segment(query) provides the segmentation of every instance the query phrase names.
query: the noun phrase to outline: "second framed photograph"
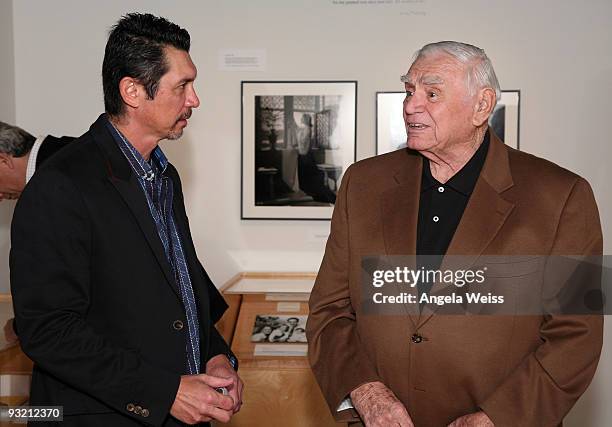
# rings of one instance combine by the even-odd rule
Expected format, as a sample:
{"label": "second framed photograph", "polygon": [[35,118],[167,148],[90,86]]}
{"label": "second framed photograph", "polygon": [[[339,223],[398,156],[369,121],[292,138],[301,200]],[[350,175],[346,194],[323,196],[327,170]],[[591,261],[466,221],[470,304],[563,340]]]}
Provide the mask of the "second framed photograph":
{"label": "second framed photograph", "polygon": [[241,89],[242,99],[242,182],[241,219],[298,219],[329,220],[331,216],[341,178],[348,166],[355,161],[357,81],[243,81]]}
{"label": "second framed photograph", "polygon": [[[406,147],[407,136],[403,118],[403,103],[406,92],[376,92],[376,154],[382,154]],[[520,113],[520,90],[504,90],[494,110],[489,119],[489,125],[502,141],[511,147],[519,149]]]}

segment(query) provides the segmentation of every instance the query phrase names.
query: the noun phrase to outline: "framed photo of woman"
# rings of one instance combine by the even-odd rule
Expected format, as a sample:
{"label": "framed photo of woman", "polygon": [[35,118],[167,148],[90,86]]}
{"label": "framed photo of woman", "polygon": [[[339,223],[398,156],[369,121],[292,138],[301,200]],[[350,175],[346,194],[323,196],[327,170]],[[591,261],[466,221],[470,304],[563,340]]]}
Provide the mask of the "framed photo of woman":
{"label": "framed photo of woman", "polygon": [[349,165],[355,161],[356,127],[356,105],[357,81],[243,81],[241,86],[242,102],[242,162],[241,219],[285,219],[330,220],[341,178]]}

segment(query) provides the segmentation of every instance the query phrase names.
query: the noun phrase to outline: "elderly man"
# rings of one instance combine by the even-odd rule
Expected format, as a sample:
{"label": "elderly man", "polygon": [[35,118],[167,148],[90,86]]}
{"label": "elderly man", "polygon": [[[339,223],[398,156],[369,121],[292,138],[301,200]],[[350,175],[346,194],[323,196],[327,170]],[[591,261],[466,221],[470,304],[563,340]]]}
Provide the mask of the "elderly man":
{"label": "elderly man", "polygon": [[552,163],[505,146],[487,126],[487,120],[499,98],[499,84],[487,55],[478,47],[456,42],[441,42],[423,46],[403,80],[405,85],[404,118],[408,135],[408,149],[358,162],[346,171],[334,212],[330,237],[311,298],[307,330],[311,365],[332,412],[338,420],[362,422],[367,426],[557,426],[589,384],[595,372],[602,344],[602,318],[598,316],[451,316],[421,312],[421,316],[376,316],[364,312],[361,302],[362,256],[375,254],[388,255],[596,255],[602,252],[602,237],[597,208],[590,186],[584,179]]}
{"label": "elderly man", "polygon": [[48,158],[71,142],[75,138],[66,136],[58,138],[50,135],[36,138],[21,128],[0,121],[0,200],[17,198],[38,167]]}
{"label": "elderly man", "polygon": [[198,260],[185,211],[179,175],[158,146],[160,140],[180,138],[192,112],[200,103],[194,88],[196,69],[189,54],[190,37],[187,31],[164,19],[148,14],[129,14],[122,18],[109,33],[102,69],[105,111],[76,142],[55,156],[35,175],[20,197],[14,214],[10,263],[12,295],[22,348],[34,362],[30,401],[32,405],[64,406],[64,426],[178,426],[218,420],[226,423],[241,406],[242,384],[236,372],[237,361],[214,326],[227,306]]}

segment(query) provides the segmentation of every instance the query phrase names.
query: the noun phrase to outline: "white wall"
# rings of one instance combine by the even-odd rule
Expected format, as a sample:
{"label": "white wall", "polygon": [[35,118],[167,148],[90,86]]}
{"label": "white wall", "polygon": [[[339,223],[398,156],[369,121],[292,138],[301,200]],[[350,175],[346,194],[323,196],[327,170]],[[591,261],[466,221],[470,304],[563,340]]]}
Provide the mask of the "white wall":
{"label": "white wall", "polygon": [[[403,0],[378,4],[339,5],[340,1],[322,0],[303,2],[282,0],[236,1],[107,1],[103,3],[61,0],[47,1],[21,0],[14,3],[14,26],[17,123],[34,132],[75,135],[84,131],[103,109],[100,72],[107,29],[121,14],[131,11],[149,11],[166,16],[188,29],[192,37],[192,56],[200,72],[196,86],[203,105],[196,111],[182,141],[165,143],[164,148],[182,173],[194,238],[203,262],[218,286],[239,270],[297,270],[316,271],[322,255],[325,234],[330,226],[325,222],[273,222],[240,220],[240,79],[296,80],[358,79],[358,158],[374,154],[374,92],[382,90],[402,90],[398,76],[406,71],[412,53],[426,42],[449,39],[471,42],[484,48],[492,59],[503,88],[521,90],[521,148],[558,163],[586,177],[595,190],[604,226],[606,254],[612,253],[612,196],[609,189],[612,148],[609,132],[612,62],[611,29],[612,1],[592,0],[581,3],[567,0],[519,0],[496,2],[485,0]],[[612,386],[607,380],[612,378],[611,350],[606,350],[596,381],[575,409],[567,425],[604,426],[612,419]],[[267,48],[267,72],[222,72],[217,69],[219,48]],[[612,335],[608,332],[606,342],[612,343]],[[6,281],[0,289],[8,289]]]}
{"label": "white wall", "polygon": [[[15,78],[14,73],[15,69],[14,52],[13,27],[13,9],[12,0],[0,0],[0,121],[7,123],[15,123]],[[0,202],[0,293],[8,291],[9,276],[8,267],[10,223],[15,202],[11,201]]]}

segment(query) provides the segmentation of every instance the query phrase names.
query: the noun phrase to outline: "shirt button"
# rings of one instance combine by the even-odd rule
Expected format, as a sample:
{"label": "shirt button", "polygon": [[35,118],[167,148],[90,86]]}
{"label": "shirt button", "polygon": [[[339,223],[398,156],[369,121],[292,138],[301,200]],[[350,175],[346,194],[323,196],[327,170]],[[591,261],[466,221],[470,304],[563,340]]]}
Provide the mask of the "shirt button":
{"label": "shirt button", "polygon": [[437,223],[439,221],[439,217],[437,216],[433,216],[433,221]]}
{"label": "shirt button", "polygon": [[175,320],[172,325],[175,330],[179,331],[183,329],[184,325],[182,321],[180,320]]}
{"label": "shirt button", "polygon": [[441,193],[443,193],[445,190],[443,186],[439,186],[441,187],[438,187],[438,191]]}
{"label": "shirt button", "polygon": [[423,337],[421,335],[414,333],[411,337],[412,342],[415,343],[421,343],[423,341]]}

